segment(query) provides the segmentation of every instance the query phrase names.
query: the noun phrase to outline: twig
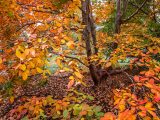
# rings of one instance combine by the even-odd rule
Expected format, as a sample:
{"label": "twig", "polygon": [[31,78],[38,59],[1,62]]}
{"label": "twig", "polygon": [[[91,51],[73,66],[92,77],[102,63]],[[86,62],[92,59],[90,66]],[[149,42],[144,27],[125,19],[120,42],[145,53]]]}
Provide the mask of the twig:
{"label": "twig", "polygon": [[[129,79],[130,79],[133,84],[136,83],[134,81],[127,72],[123,71],[123,74],[124,72]],[[134,86],[134,94],[136,91],[135,92],[136,89],[135,84]]]}
{"label": "twig", "polygon": [[19,2],[16,3],[21,6],[21,7],[25,9],[29,9],[29,7],[31,7],[35,8],[35,9],[34,9],[31,11],[38,12],[47,13],[56,14],[61,12],[57,10],[52,10],[47,8],[43,8],[43,10],[40,10],[36,9],[36,8],[36,5],[28,4],[26,4]]}
{"label": "twig", "polygon": [[[139,8],[139,6],[135,4],[133,4],[133,3],[129,1],[129,3],[133,6],[137,8]],[[140,11],[147,15],[148,15],[148,13],[142,9],[140,9]]]}
{"label": "twig", "polygon": [[121,21],[125,22],[129,20],[137,14],[142,8],[146,3],[148,0],[145,0],[142,4],[132,15],[127,18]]}
{"label": "twig", "polygon": [[24,28],[24,27],[32,25],[38,23],[44,23],[39,21],[35,22],[36,21],[32,22],[29,22],[25,24],[24,24],[17,30],[15,31],[17,32]]}

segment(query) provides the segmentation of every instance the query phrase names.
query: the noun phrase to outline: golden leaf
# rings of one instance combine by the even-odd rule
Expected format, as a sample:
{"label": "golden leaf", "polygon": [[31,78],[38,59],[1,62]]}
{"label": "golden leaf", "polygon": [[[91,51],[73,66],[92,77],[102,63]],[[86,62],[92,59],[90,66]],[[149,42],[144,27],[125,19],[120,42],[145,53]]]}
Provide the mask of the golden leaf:
{"label": "golden leaf", "polygon": [[19,49],[16,49],[16,55],[20,60],[24,60],[26,57],[26,55],[20,52]]}
{"label": "golden leaf", "polygon": [[78,78],[82,79],[83,77],[83,75],[82,74],[78,72],[74,72],[74,73]]}
{"label": "golden leaf", "polygon": [[27,80],[29,73],[30,72],[26,71],[22,73],[22,78],[23,80]]}
{"label": "golden leaf", "polygon": [[29,67],[32,68],[36,67],[35,66],[35,65],[31,60],[29,63]]}
{"label": "golden leaf", "polygon": [[9,100],[11,104],[14,102],[14,96],[11,96]]}
{"label": "golden leaf", "polygon": [[62,59],[58,58],[56,60],[57,65],[60,67],[62,67],[61,60]]}
{"label": "golden leaf", "polygon": [[31,51],[29,49],[25,49],[24,53],[26,57],[29,53]]}
{"label": "golden leaf", "polygon": [[3,62],[1,56],[0,58],[0,64]]}
{"label": "golden leaf", "polygon": [[37,67],[36,69],[38,73],[43,73],[43,70],[41,68]]}
{"label": "golden leaf", "polygon": [[74,80],[74,77],[72,76],[69,77],[70,80]]}
{"label": "golden leaf", "polygon": [[24,64],[20,64],[19,69],[25,71],[26,69],[26,65]]}

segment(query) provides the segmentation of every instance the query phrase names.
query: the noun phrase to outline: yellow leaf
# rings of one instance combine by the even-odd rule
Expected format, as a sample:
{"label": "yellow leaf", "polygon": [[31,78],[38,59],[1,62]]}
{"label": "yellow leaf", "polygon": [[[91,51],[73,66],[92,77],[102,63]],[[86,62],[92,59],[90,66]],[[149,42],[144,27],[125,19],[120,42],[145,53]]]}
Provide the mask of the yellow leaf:
{"label": "yellow leaf", "polygon": [[38,73],[43,73],[43,70],[41,68],[37,67],[36,69]]}
{"label": "yellow leaf", "polygon": [[74,77],[72,76],[69,77],[70,80],[74,80]]}
{"label": "yellow leaf", "polygon": [[25,49],[24,54],[26,56],[29,54],[30,50],[29,49]]}
{"label": "yellow leaf", "polygon": [[57,57],[56,62],[59,67],[63,67],[62,66],[60,58],[58,58]]}
{"label": "yellow leaf", "polygon": [[1,56],[0,58],[0,64],[3,62]]}
{"label": "yellow leaf", "polygon": [[57,27],[61,27],[63,25],[61,23],[57,22],[56,25]]}
{"label": "yellow leaf", "polygon": [[39,38],[38,37],[38,42],[42,42],[43,41]]}
{"label": "yellow leaf", "polygon": [[26,69],[26,65],[24,64],[20,64],[19,69],[25,71]]}
{"label": "yellow leaf", "polygon": [[31,60],[29,63],[29,67],[32,68],[36,67],[35,66],[35,65]]}
{"label": "yellow leaf", "polygon": [[74,72],[74,73],[78,78],[82,79],[83,77],[83,75],[82,74],[78,72]]}
{"label": "yellow leaf", "polygon": [[16,48],[16,55],[20,60],[24,60],[26,58],[25,54],[21,53],[18,48],[17,50]]}
{"label": "yellow leaf", "polygon": [[27,80],[28,76],[28,72],[26,71],[22,73],[22,76],[23,80]]}
{"label": "yellow leaf", "polygon": [[11,104],[14,102],[14,96],[11,96],[9,100]]}
{"label": "yellow leaf", "polygon": [[125,101],[124,100],[120,100],[122,101],[120,102],[118,107],[121,112],[125,110]]}

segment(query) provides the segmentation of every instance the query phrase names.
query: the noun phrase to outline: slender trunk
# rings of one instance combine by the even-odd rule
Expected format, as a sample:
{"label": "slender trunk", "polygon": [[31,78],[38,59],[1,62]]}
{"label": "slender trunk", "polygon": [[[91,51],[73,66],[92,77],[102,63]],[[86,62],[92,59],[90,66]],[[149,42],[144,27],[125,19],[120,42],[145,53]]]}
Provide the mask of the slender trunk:
{"label": "slender trunk", "polygon": [[115,23],[115,33],[119,34],[120,33],[121,19],[121,0],[117,0],[117,9]]}
{"label": "slender trunk", "polygon": [[[128,0],[124,0],[122,1],[123,7],[123,14],[122,12],[121,17],[124,17],[125,17],[126,13],[125,15],[128,5],[129,0],[128,2]],[[123,18],[121,18],[121,19],[122,19]]]}
{"label": "slender trunk", "polygon": [[90,20],[90,24],[91,30],[92,39],[94,48],[94,54],[98,54],[97,41],[96,37],[96,33],[95,26],[92,14],[92,11],[90,11],[90,16],[89,14],[90,18],[89,16]]}
{"label": "slender trunk", "polygon": [[81,0],[82,8],[82,21],[84,25],[86,25],[83,31],[82,39],[85,41],[86,47],[86,51],[89,64],[89,67],[90,73],[95,85],[97,85],[99,81],[99,78],[98,77],[96,68],[94,64],[90,62],[90,58],[93,53],[92,54],[91,44],[91,40],[92,32],[90,32],[94,29],[92,28],[91,30],[91,21],[90,16],[91,18],[90,13],[90,0]]}

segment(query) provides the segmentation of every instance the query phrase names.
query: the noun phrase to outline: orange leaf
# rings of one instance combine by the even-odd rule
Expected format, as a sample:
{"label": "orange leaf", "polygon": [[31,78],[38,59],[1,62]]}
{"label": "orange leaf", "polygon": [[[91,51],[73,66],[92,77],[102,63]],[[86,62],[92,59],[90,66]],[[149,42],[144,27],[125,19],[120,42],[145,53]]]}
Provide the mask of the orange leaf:
{"label": "orange leaf", "polygon": [[34,58],[35,56],[35,49],[34,48],[30,48],[30,53]]}
{"label": "orange leaf", "polygon": [[154,74],[156,73],[152,70],[147,71],[145,74],[148,78],[149,77],[156,75]]}
{"label": "orange leaf", "polygon": [[69,82],[67,87],[68,87],[69,90],[73,85],[74,83],[74,80],[70,80],[70,82]]}
{"label": "orange leaf", "polygon": [[110,112],[106,112],[108,113],[105,113],[104,117],[100,118],[100,120],[116,120],[116,118],[114,114]]}
{"label": "orange leaf", "polygon": [[23,80],[27,80],[29,73],[28,69],[27,71],[23,72],[22,75]]}
{"label": "orange leaf", "polygon": [[1,56],[0,58],[0,64],[3,62]]}
{"label": "orange leaf", "polygon": [[112,64],[113,63],[109,62],[104,66],[107,68],[109,68]]}

